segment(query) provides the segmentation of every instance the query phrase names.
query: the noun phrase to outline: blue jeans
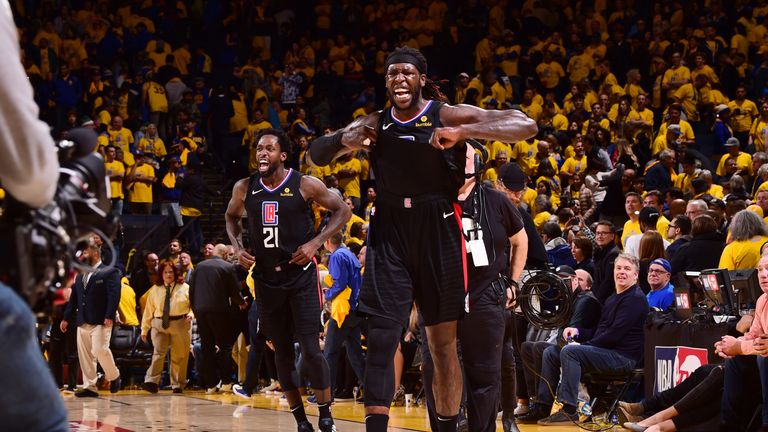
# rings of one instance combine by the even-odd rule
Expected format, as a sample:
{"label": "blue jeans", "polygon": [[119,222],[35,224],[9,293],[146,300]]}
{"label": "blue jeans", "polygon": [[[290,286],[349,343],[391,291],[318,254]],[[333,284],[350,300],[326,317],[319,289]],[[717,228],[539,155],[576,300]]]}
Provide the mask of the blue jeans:
{"label": "blue jeans", "polygon": [[[0,419],[3,431],[68,431],[69,427],[66,410],[49,368],[45,362],[39,347],[35,333],[35,319],[29,308],[16,293],[7,286],[0,283],[0,346],[4,351],[0,358],[0,386],[4,389],[0,393]],[[76,325],[71,325],[69,331],[76,331]]]}
{"label": "blue jeans", "polygon": [[752,355],[740,355],[726,360],[725,365],[723,395],[721,401],[721,430],[746,430],[749,422],[758,404],[763,403],[762,418],[762,424],[768,426],[768,409],[764,408],[768,405],[768,358]]}
{"label": "blue jeans", "polygon": [[365,360],[363,356],[361,344],[361,320],[353,310],[340,327],[334,319],[330,319],[327,327],[324,352],[325,357],[330,369],[331,387],[332,393],[335,389],[336,369],[340,354],[340,349],[344,344],[346,347],[347,357],[358,379],[362,382],[364,377],[365,369]]}
{"label": "blue jeans", "polygon": [[[538,402],[550,405],[555,401],[549,387],[554,388],[560,382],[557,392],[557,399],[562,403],[574,406],[578,405],[578,388],[582,373],[629,372],[634,368],[636,362],[612,350],[586,345],[575,345],[571,344],[564,347],[552,346],[544,350],[541,371],[542,379],[538,387]],[[562,367],[562,377],[560,372]]]}

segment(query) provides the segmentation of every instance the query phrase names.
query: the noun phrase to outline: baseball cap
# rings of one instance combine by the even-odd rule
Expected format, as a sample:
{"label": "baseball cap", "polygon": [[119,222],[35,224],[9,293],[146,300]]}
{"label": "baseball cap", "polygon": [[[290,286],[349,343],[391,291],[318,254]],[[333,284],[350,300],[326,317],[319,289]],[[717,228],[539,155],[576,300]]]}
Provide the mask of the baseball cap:
{"label": "baseball cap", "polygon": [[507,189],[516,192],[521,191],[525,188],[526,182],[526,176],[519,165],[513,162],[511,162],[501,166],[498,170],[498,178]]}
{"label": "baseball cap", "polygon": [[658,265],[662,267],[669,273],[671,273],[671,266],[668,260],[667,260],[663,258],[657,258],[651,262],[651,265]]}
{"label": "baseball cap", "polygon": [[679,125],[674,124],[668,126],[667,129],[668,132],[671,132],[679,134],[681,133],[681,130]]}
{"label": "baseball cap", "polygon": [[462,72],[458,75],[459,77],[470,78],[469,74],[465,72]]}
{"label": "baseball cap", "polygon": [[718,104],[715,108],[715,112],[718,113],[720,113],[726,110],[730,110],[729,109],[728,105],[724,104]]}
{"label": "baseball cap", "polygon": [[727,139],[724,145],[727,146],[739,146],[740,144],[738,138],[732,137]]}
{"label": "baseball cap", "polygon": [[94,125],[94,121],[88,116],[82,116],[80,119],[80,126],[82,127]]}
{"label": "baseball cap", "polygon": [[659,211],[655,208],[651,207],[643,207],[640,211],[638,217],[640,222],[641,222],[647,226],[655,227],[660,215]]}
{"label": "baseball cap", "polygon": [[567,265],[560,265],[555,269],[555,273],[560,276],[576,276],[576,274],[575,270],[571,267]]}

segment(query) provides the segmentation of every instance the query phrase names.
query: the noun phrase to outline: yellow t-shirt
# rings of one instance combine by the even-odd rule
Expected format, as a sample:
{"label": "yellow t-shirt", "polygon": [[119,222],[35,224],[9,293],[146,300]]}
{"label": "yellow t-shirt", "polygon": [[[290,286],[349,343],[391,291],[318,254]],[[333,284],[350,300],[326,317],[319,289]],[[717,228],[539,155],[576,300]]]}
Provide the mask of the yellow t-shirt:
{"label": "yellow t-shirt", "polygon": [[[745,132],[751,129],[754,119],[759,116],[759,112],[755,103],[747,99],[746,99],[740,103],[735,100],[731,101],[728,105],[731,113],[730,120],[730,124],[735,132]],[[736,110],[738,108],[739,112],[736,115]]]}
{"label": "yellow t-shirt", "polygon": [[707,87],[696,90],[693,84],[688,83],[682,86],[674,93],[674,97],[681,103],[689,119],[693,121],[698,121],[699,118],[699,114],[696,108],[697,104],[704,103],[711,103],[710,93]]}
{"label": "yellow t-shirt", "polygon": [[540,104],[533,102],[531,104],[526,106],[521,104],[520,107],[522,111],[532,119],[538,123],[540,117],[543,110]]}
{"label": "yellow t-shirt", "polygon": [[565,73],[560,64],[554,61],[547,63],[542,62],[536,67],[535,71],[542,85],[547,89],[553,89],[558,86],[561,78],[565,76]]}
{"label": "yellow t-shirt", "polygon": [[504,151],[507,153],[507,157],[511,159],[512,151],[512,145],[498,141],[493,141],[488,148],[489,156],[489,160],[496,160],[496,154],[500,151]]}
{"label": "yellow t-shirt", "polygon": [[544,211],[545,212],[540,212],[536,214],[533,219],[534,219],[534,223],[536,226],[537,230],[541,230],[543,226],[549,219],[552,216],[550,212]]}
{"label": "yellow t-shirt", "polygon": [[583,155],[579,158],[575,156],[570,157],[564,162],[561,168],[560,172],[567,172],[573,175],[580,173],[586,169],[587,159],[586,155]]}
{"label": "yellow t-shirt", "polygon": [[750,134],[753,143],[755,147],[755,151],[765,151],[765,138],[768,133],[768,123],[760,118],[756,118],[753,123],[750,130]]}
{"label": "yellow t-shirt", "polygon": [[634,221],[630,220],[626,221],[623,228],[623,232],[621,238],[621,242],[624,246],[627,238],[638,234],[642,234],[640,229],[639,220]]}
{"label": "yellow t-shirt", "polygon": [[247,128],[248,124],[249,124],[248,119],[247,108],[242,95],[240,95],[239,98],[233,98],[232,103],[234,115],[230,118],[229,125],[229,129],[230,133],[234,133],[242,131]]}
{"label": "yellow t-shirt", "polygon": [[532,143],[525,141],[521,141],[515,144],[509,156],[509,160],[515,160],[528,175],[531,176],[535,175],[539,163],[536,157],[539,141],[534,139]]}
{"label": "yellow t-shirt", "polygon": [[[676,68],[671,68],[665,71],[662,80],[662,85],[671,84],[678,84],[682,83],[689,82],[691,77],[690,70],[685,66],[680,66]],[[674,93],[677,89],[675,88],[670,88],[667,95],[671,98]]]}
{"label": "yellow t-shirt", "polygon": [[670,222],[664,215],[660,215],[659,219],[657,221],[656,227],[656,231],[659,232],[664,240],[670,241],[670,240],[667,235],[668,229]]}
{"label": "yellow t-shirt", "polygon": [[761,247],[768,239],[768,237],[760,236],[756,236],[748,240],[744,240],[734,241],[727,245],[723,251],[719,263],[719,268],[727,268],[728,270],[751,269],[756,268],[760,257],[760,251]]}
{"label": "yellow t-shirt", "polygon": [[165,89],[161,84],[151,81],[144,84],[143,88],[147,91],[148,99],[148,104],[150,112],[161,112],[168,113],[168,102]]}
{"label": "yellow t-shirt", "polygon": [[329,177],[332,173],[331,166],[324,166],[320,167],[316,166],[308,165],[304,174],[315,177],[323,181],[327,177]]}
{"label": "yellow t-shirt", "polygon": [[[521,45],[514,45],[510,47],[500,46],[496,49],[495,54],[501,58],[500,66],[505,75],[510,76],[514,76],[518,75],[518,60],[520,56],[521,52]],[[512,59],[506,57],[513,53],[517,53],[517,58]]]}
{"label": "yellow t-shirt", "polygon": [[655,156],[660,152],[668,148],[669,148],[666,137],[666,135],[659,134],[654,140],[651,147],[651,155]]}
{"label": "yellow t-shirt", "polygon": [[109,140],[109,144],[121,149],[127,158],[130,153],[130,145],[134,143],[134,138],[132,132],[124,127],[117,131],[111,128],[108,129]]}
{"label": "yellow t-shirt", "polygon": [[723,199],[724,197],[724,192],[723,187],[719,185],[713,184],[710,188],[706,193],[716,198]]}
{"label": "yellow t-shirt", "polygon": [[[105,161],[106,176],[109,177],[120,174],[125,174],[125,168],[123,163],[116,160],[110,163]],[[123,186],[122,188],[123,183],[122,179],[118,180],[109,179],[110,184],[111,198],[116,199],[124,199]]]}
{"label": "yellow t-shirt", "polygon": [[127,278],[123,277],[121,281],[121,287],[120,298],[118,306],[118,312],[123,325],[138,326],[139,322],[136,310],[136,303],[135,292],[130,286]]}
{"label": "yellow t-shirt", "polygon": [[[691,141],[695,140],[695,136],[692,127],[689,122],[681,119],[679,123],[681,135],[683,137],[687,140]],[[668,124],[666,121],[660,127],[658,134],[660,136],[666,136],[666,132]]]}
{"label": "yellow t-shirt", "polygon": [[[738,169],[748,173],[751,175],[752,165],[752,158],[750,154],[744,152],[740,152],[736,158],[736,162]],[[725,161],[730,157],[730,154],[724,154],[721,158],[717,168],[716,172],[718,176],[723,176],[726,174],[725,167]]]}
{"label": "yellow t-shirt", "polygon": [[677,175],[674,182],[674,186],[680,189],[685,193],[686,192],[695,193],[692,184],[692,180],[694,177],[685,173],[686,172],[682,172]]}
{"label": "yellow t-shirt", "polygon": [[[153,203],[152,191],[153,185],[147,183],[135,181],[130,189],[129,196],[131,202],[138,203]],[[155,177],[155,169],[150,165],[144,164],[135,168],[135,176],[141,175],[142,178]]]}
{"label": "yellow t-shirt", "polygon": [[360,198],[361,195],[360,190],[360,179],[361,165],[360,160],[353,157],[349,160],[344,162],[337,162],[335,165],[333,170],[334,174],[342,170],[351,170],[355,172],[355,175],[351,177],[339,178],[339,187],[344,189],[346,196]]}
{"label": "yellow t-shirt", "polygon": [[137,147],[137,150],[146,154],[151,154],[157,157],[161,158],[167,155],[167,152],[162,139],[158,137],[153,139],[145,137],[141,138]]}
{"label": "yellow t-shirt", "polygon": [[351,228],[354,223],[359,222],[363,223],[363,225],[366,225],[365,220],[355,214],[352,214],[344,229],[344,232],[343,239],[345,243],[349,238],[349,235]]}
{"label": "yellow t-shirt", "polygon": [[595,66],[593,58],[585,52],[580,55],[576,55],[572,56],[567,65],[567,69],[571,83],[575,84],[588,77],[590,72]]}

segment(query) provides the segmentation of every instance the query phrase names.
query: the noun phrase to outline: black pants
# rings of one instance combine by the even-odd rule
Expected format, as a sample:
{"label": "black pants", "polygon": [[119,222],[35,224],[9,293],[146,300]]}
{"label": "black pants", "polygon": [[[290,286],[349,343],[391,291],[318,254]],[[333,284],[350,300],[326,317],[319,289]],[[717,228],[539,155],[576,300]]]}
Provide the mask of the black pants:
{"label": "black pants", "polygon": [[521,353],[523,365],[523,374],[525,378],[527,393],[526,397],[530,400],[536,398],[538,387],[542,365],[542,359],[544,350],[554,344],[538,341],[524,341],[521,346]]}
{"label": "black pants", "polygon": [[525,382],[522,375],[523,371],[520,346],[522,339],[524,340],[527,327],[527,322],[523,316],[517,314],[507,309],[504,313],[504,340],[501,365],[502,371],[502,383],[501,404],[502,408],[505,413],[512,413],[516,407],[517,403],[517,398],[520,398],[520,393],[525,394],[526,389]]}
{"label": "black pants", "polygon": [[[492,432],[496,430],[496,418],[500,401],[502,352],[504,343],[505,303],[505,293],[499,288],[490,285],[471,305],[470,313],[458,323],[457,335],[460,348],[465,387],[467,415],[470,430],[474,432]],[[428,400],[428,409],[434,411],[435,404],[432,389],[432,362],[425,334],[422,352],[424,364],[424,383]]]}
{"label": "black pants", "polygon": [[695,426],[694,430],[703,430],[702,423],[713,424],[712,430],[716,430],[719,419],[720,406],[723,388],[724,370],[722,365],[704,365],[695,370],[689,377],[676,386],[642,402],[645,412],[658,412],[673,406],[680,413],[672,420],[678,430]]}
{"label": "black pants", "polygon": [[[200,337],[202,352],[201,372],[203,388],[213,388],[221,380],[222,384],[228,384],[232,382],[233,368],[231,353],[234,340],[233,321],[231,312],[201,312],[196,315]],[[216,346],[220,348],[216,353]]]}

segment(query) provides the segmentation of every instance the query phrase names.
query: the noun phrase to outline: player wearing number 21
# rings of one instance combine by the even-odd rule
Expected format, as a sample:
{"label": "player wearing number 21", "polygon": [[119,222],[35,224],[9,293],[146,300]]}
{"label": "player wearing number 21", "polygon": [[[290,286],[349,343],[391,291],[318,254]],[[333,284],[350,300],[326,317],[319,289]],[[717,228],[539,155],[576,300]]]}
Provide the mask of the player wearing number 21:
{"label": "player wearing number 21", "polygon": [[[314,257],[316,251],[333,234],[339,231],[351,217],[351,211],[337,194],[331,192],[317,179],[286,168],[284,164],[290,156],[291,141],[285,133],[271,129],[264,129],[257,138],[256,150],[258,166],[257,172],[235,184],[226,214],[226,226],[229,239],[238,252],[240,264],[248,270],[253,263],[253,278],[256,282],[256,305],[259,309],[260,323],[267,337],[275,346],[278,378],[300,430],[313,430],[304,413],[302,400],[295,377],[293,340],[295,335],[301,347],[304,367],[316,395],[320,412],[319,427],[321,431],[333,431],[333,421],[330,415],[330,372],[319,347],[318,332],[321,308]],[[314,201],[333,213],[325,229],[315,236],[310,204]],[[239,223],[246,210],[250,242],[248,251],[244,250],[240,239],[241,229]]]}

